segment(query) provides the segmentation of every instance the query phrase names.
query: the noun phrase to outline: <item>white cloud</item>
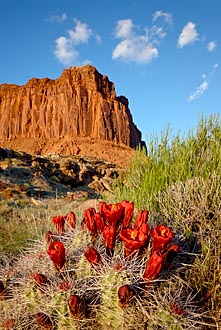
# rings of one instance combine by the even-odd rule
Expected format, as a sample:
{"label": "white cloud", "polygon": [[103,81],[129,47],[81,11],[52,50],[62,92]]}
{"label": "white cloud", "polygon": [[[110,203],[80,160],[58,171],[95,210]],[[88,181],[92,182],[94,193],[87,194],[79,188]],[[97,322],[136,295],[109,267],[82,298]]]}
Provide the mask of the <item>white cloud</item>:
{"label": "white cloud", "polygon": [[158,27],[155,25],[153,26],[149,29],[150,30],[146,29],[146,35],[148,36],[149,40],[154,40],[155,43],[159,43],[161,39],[164,39],[165,38],[167,33],[166,32],[162,27]]}
{"label": "white cloud", "polygon": [[89,38],[92,36],[92,31],[88,26],[86,23],[83,23],[76,19],[74,19],[75,27],[73,30],[68,30],[68,34],[71,41],[74,45],[77,45],[81,43],[87,43]]}
{"label": "white cloud", "polygon": [[161,11],[156,11],[153,15],[153,22],[160,18],[164,19],[166,23],[169,23],[167,24],[171,25],[173,24],[172,15],[170,13],[166,13]]}
{"label": "white cloud", "polygon": [[189,96],[188,101],[190,102],[200,97],[208,88],[208,81],[203,81],[200,86],[197,87],[196,91]]}
{"label": "white cloud", "polygon": [[[126,62],[134,62],[138,64],[150,63],[154,58],[158,57],[159,53],[157,46],[166,35],[166,33],[163,27],[154,25],[149,29],[145,27],[143,34],[138,33],[139,27],[134,25],[131,19],[126,19],[124,20],[119,20],[116,25],[114,32],[114,37],[117,39],[122,39],[115,48],[112,53],[112,59],[120,59]],[[155,20],[156,19],[164,14],[165,13],[160,12],[155,16]]]}
{"label": "white cloud", "polygon": [[200,97],[200,96],[204,94],[204,93],[208,88],[211,81],[212,77],[215,73],[218,68],[218,63],[216,63],[213,67],[208,77],[204,74],[202,75],[203,81],[196,89],[193,93],[192,92],[188,98],[188,102],[190,102]]}
{"label": "white cloud", "polygon": [[65,13],[60,14],[62,15],[53,15],[49,17],[46,21],[53,23],[53,22],[62,23],[67,19],[67,14]]}
{"label": "white cloud", "polygon": [[139,63],[145,63],[149,62],[154,58],[158,56],[158,50],[149,43],[145,43],[145,42],[142,37],[136,37],[138,38],[129,39],[125,39],[117,45],[113,52],[112,57],[113,59],[117,59],[120,58],[125,61],[127,62],[131,62],[133,61]]}
{"label": "white cloud", "polygon": [[123,20],[119,20],[117,23],[117,25],[115,31],[115,38],[128,38],[132,36],[133,34],[133,30],[132,32],[133,27],[133,23],[131,19],[127,19]]}
{"label": "white cloud", "polygon": [[[71,64],[78,59],[79,55],[79,53],[76,48],[79,44],[83,44],[88,42],[89,39],[93,36],[93,32],[88,26],[86,23],[83,23],[76,19],[74,19],[74,23],[75,25],[73,29],[69,29],[67,32],[67,37],[65,36],[61,36],[55,40],[55,48],[53,53],[60,63],[66,66]],[[96,40],[100,40],[98,35],[95,35]]]}
{"label": "white cloud", "polygon": [[214,51],[217,46],[217,45],[216,41],[212,41],[208,43],[207,46],[208,51],[210,52]]}
{"label": "white cloud", "polygon": [[192,44],[197,40],[198,40],[198,33],[195,27],[195,24],[191,22],[188,22],[184,28],[179,36],[177,44],[179,48],[182,48],[187,45]]}
{"label": "white cloud", "polygon": [[57,58],[59,62],[65,65],[68,65],[78,58],[78,52],[74,49],[72,44],[71,44],[70,40],[63,36],[61,36],[55,40],[55,44],[56,44],[54,52],[55,57]]}

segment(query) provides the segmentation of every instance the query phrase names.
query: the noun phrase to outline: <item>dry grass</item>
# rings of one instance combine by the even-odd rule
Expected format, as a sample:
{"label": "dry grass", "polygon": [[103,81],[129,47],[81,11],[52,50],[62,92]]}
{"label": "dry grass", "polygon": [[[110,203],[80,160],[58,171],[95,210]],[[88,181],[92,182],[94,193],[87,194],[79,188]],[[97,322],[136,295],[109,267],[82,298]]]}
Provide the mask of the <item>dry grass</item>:
{"label": "dry grass", "polygon": [[217,177],[215,173],[209,180],[198,178],[191,179],[184,184],[176,184],[166,190],[168,191],[159,194],[159,199],[161,214],[168,219],[168,223],[175,228],[183,233],[186,238],[187,248],[194,257],[191,267],[182,274],[182,278],[196,291],[196,297],[204,312],[204,318],[219,328],[221,315],[221,228],[221,191],[217,181]]}

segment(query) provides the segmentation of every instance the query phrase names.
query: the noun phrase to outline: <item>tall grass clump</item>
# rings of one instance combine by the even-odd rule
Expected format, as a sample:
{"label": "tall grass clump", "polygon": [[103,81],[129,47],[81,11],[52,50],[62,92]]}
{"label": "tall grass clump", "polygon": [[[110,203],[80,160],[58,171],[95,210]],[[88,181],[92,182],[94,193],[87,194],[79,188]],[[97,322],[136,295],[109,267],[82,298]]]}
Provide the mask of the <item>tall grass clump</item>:
{"label": "tall grass clump", "polygon": [[160,191],[165,191],[170,186],[175,183],[184,182],[190,179],[198,177],[208,180],[216,173],[218,181],[221,177],[221,164],[220,160],[221,150],[221,123],[220,116],[216,115],[212,115],[208,118],[202,117],[199,121],[196,129],[191,129],[183,136],[179,133],[173,137],[170,127],[165,128],[160,135],[154,134],[147,140],[147,156],[145,150],[138,151],[132,160],[124,177],[122,183],[121,179],[117,181],[114,191],[114,195],[116,199],[125,198],[133,200],[139,208],[145,208],[153,210],[158,210],[159,205],[157,197]]}

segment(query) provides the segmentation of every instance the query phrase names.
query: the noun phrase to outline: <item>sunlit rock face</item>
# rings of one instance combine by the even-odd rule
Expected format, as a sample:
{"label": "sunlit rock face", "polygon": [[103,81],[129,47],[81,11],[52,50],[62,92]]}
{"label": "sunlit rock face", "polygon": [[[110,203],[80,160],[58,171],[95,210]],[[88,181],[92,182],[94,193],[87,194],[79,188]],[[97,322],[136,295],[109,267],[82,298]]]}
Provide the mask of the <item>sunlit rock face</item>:
{"label": "sunlit rock face", "polygon": [[141,133],[134,123],[128,105],[128,101],[126,97],[122,96],[116,96],[115,88],[113,83],[109,81],[108,77],[99,73],[94,66],[86,65],[88,66],[72,67],[64,70],[58,79],[52,80],[47,78],[41,79],[33,78],[24,85],[20,86],[12,84],[4,84],[0,85],[0,140],[26,139],[47,140],[53,139],[82,138],[91,138],[97,140],[102,140],[111,141],[124,144],[132,148],[136,148],[141,142]]}

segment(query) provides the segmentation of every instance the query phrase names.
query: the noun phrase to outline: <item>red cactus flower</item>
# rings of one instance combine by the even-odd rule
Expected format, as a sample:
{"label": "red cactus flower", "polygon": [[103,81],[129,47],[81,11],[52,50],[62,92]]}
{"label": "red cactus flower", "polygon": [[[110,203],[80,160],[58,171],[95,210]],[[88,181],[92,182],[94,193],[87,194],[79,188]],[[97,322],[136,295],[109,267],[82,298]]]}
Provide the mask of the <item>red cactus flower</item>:
{"label": "red cactus flower", "polygon": [[123,218],[124,210],[124,208],[121,203],[111,204],[107,204],[104,202],[100,202],[99,205],[99,211],[101,215],[102,215],[109,225],[116,227],[117,227],[118,224],[120,224]]}
{"label": "red cactus flower", "polygon": [[41,291],[43,291],[45,286],[46,284],[47,286],[48,281],[47,277],[43,274],[39,273],[34,273],[36,274],[32,274],[32,276],[31,276],[34,281]]}
{"label": "red cactus flower", "polygon": [[170,303],[169,308],[170,306],[170,312],[177,315],[184,315],[185,313],[185,309],[184,311],[183,307],[176,303]]}
{"label": "red cactus flower", "polygon": [[172,240],[174,236],[172,231],[167,227],[163,225],[159,225],[155,227],[152,232],[152,242],[153,250],[158,250],[162,251]]}
{"label": "red cactus flower", "polygon": [[72,283],[69,281],[64,281],[60,283],[59,284],[58,286],[60,290],[65,292],[68,291],[72,288]]}
{"label": "red cactus flower", "polygon": [[52,221],[56,228],[58,234],[62,234],[64,231],[64,227],[66,216],[65,216],[59,215],[61,216],[52,217]]}
{"label": "red cactus flower", "polygon": [[51,242],[47,250],[47,252],[50,258],[53,262],[55,266],[58,270],[61,270],[64,265],[65,261],[65,250],[64,245],[62,242],[58,242],[54,241],[55,242]]}
{"label": "red cactus flower", "polygon": [[51,231],[47,231],[45,235],[45,239],[48,244],[52,242],[53,240],[53,233]]}
{"label": "red cactus flower", "polygon": [[128,256],[133,252],[137,250],[138,250],[145,245],[149,236],[150,231],[149,229],[148,233],[146,228],[146,233],[141,230],[133,229],[129,228],[125,228],[120,231],[120,237],[121,239],[124,243],[125,251],[125,256]]}
{"label": "red cactus flower", "polygon": [[97,231],[97,229],[95,221],[94,216],[96,212],[97,211],[93,208],[89,208],[84,211],[84,218],[86,225],[87,229],[92,233],[96,233]]}
{"label": "red cactus flower", "polygon": [[130,298],[132,294],[132,290],[130,286],[130,285],[126,284],[128,285],[122,285],[118,290],[119,305],[122,307],[126,307],[128,305],[129,301]]}
{"label": "red cactus flower", "polygon": [[8,320],[7,318],[4,322],[0,323],[0,327],[3,329],[7,330],[14,329],[15,324],[15,320],[13,319],[8,318]]}
{"label": "red cactus flower", "polygon": [[166,266],[170,266],[169,265],[173,260],[176,256],[180,249],[179,245],[177,244],[173,244],[169,246],[163,254],[164,259],[164,263]]}
{"label": "red cactus flower", "polygon": [[94,216],[94,220],[96,224],[97,230],[101,232],[104,228],[105,226],[105,224],[103,216],[98,212],[99,213],[95,213]]}
{"label": "red cactus flower", "polygon": [[89,261],[92,266],[97,266],[99,263],[101,259],[99,252],[94,248],[91,246],[89,247],[85,250],[84,255],[88,261]]}
{"label": "red cactus flower", "polygon": [[148,285],[150,281],[156,279],[160,273],[162,269],[163,263],[164,258],[162,253],[159,251],[154,250],[148,262],[147,263],[145,271],[143,275],[143,278],[147,281]]}
{"label": "red cactus flower", "polygon": [[116,229],[114,226],[110,225],[106,225],[103,230],[102,233],[102,235],[104,239],[105,245],[108,249],[113,250],[114,250],[116,239],[117,234]]}
{"label": "red cactus flower", "polygon": [[74,212],[70,211],[67,215],[66,218],[69,225],[71,229],[74,229],[76,224],[76,217]]}
{"label": "red cactus flower", "polygon": [[146,236],[147,234],[149,238],[150,234],[150,227],[148,223],[144,223],[140,225],[139,230],[140,231],[146,234]]}
{"label": "red cactus flower", "polygon": [[52,322],[49,317],[49,316],[41,312],[37,313],[36,312],[35,316],[37,323],[45,328],[50,329],[52,328]]}
{"label": "red cactus flower", "polygon": [[121,228],[122,226],[122,228],[129,227],[131,221],[133,216],[134,208],[134,202],[130,202],[130,201],[123,200],[121,203],[124,208],[124,216],[122,222]]}
{"label": "red cactus flower", "polygon": [[75,295],[71,295],[68,300],[68,305],[70,312],[73,316],[77,318],[81,316],[83,309],[83,304],[82,300],[79,295],[73,294]]}
{"label": "red cactus flower", "polygon": [[145,210],[140,210],[137,215],[135,219],[135,220],[133,228],[135,229],[139,229],[142,225],[147,223],[149,214],[149,211],[148,210],[144,211]]}
{"label": "red cactus flower", "polygon": [[3,281],[0,280],[0,301],[8,299],[7,298],[7,288],[4,286]]}

